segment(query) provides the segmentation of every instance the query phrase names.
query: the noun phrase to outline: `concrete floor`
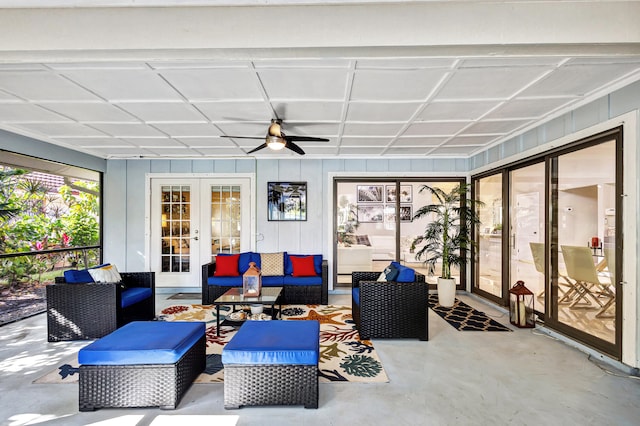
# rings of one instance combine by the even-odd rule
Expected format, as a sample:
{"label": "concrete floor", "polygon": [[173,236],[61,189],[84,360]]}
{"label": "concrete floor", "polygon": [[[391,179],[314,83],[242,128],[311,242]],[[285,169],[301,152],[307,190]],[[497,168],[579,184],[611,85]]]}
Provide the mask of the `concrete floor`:
{"label": "concrete floor", "polygon": [[[197,384],[192,386],[174,412],[155,409],[103,409],[89,413],[78,412],[78,384],[55,385],[31,384],[34,380],[55,368],[61,360],[73,354],[88,342],[47,343],[46,338],[46,316],[42,314],[0,328],[0,424],[5,425],[45,424],[50,425],[208,425],[365,425],[547,425],[637,425],[640,421],[640,381],[608,364],[597,363],[587,353],[542,333],[540,329],[518,329],[513,332],[459,332],[430,310],[430,341],[404,340],[374,340],[374,345],[390,379],[389,383],[377,384],[320,383],[319,410],[309,410],[299,407],[248,407],[237,410],[223,410],[223,385]],[[464,293],[459,298],[507,325],[507,313]],[[158,310],[170,304],[199,302],[187,300],[166,300],[167,295],[158,295]],[[351,305],[348,295],[330,295],[330,303]]]}

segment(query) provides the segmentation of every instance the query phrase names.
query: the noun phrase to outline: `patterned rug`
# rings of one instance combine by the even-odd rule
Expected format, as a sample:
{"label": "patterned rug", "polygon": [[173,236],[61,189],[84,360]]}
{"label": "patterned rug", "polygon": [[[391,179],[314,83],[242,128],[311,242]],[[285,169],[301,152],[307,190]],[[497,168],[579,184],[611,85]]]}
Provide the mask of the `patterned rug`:
{"label": "patterned rug", "polygon": [[[320,321],[320,347],[319,382],[388,382],[389,380],[371,342],[367,340],[361,340],[353,322],[350,307],[330,305],[283,305],[282,319],[287,320],[306,320],[311,319]],[[231,326],[221,326],[219,337],[216,332],[215,307],[207,305],[174,305],[164,309],[158,319],[164,321],[206,321],[207,363],[205,371],[196,379],[195,383],[222,383],[224,376],[221,355],[224,345],[230,341],[238,329]],[[77,356],[65,362],[53,371],[38,379],[33,383],[75,383],[78,379]],[[225,314],[231,312],[227,307],[223,307]]]}
{"label": "patterned rug", "polygon": [[453,307],[443,307],[438,304],[438,297],[436,293],[429,295],[429,304],[431,309],[455,328],[460,331],[512,331],[512,330],[492,319],[482,312],[478,311],[456,298]]}

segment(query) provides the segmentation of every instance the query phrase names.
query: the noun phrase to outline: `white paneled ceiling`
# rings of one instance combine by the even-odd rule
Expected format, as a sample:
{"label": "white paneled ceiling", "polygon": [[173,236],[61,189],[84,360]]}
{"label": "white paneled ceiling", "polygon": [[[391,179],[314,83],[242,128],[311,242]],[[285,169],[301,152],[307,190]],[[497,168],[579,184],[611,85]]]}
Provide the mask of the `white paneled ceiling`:
{"label": "white paneled ceiling", "polygon": [[501,1],[357,0],[107,0],[0,0],[0,129],[105,158],[123,158],[298,157],[294,152],[264,150],[248,153],[263,142],[271,119],[281,118],[286,135],[327,138],[328,142],[299,141],[309,158],[456,157],[466,158],[640,79],[640,32],[637,25],[638,2],[566,1],[522,2]]}
{"label": "white paneled ceiling", "polygon": [[[227,60],[176,62],[46,63],[0,64],[0,128],[107,158],[165,158],[242,157],[264,140],[230,139],[221,136],[263,137],[272,118],[283,119],[285,134],[328,138],[330,142],[299,142],[308,155],[316,157],[351,156],[446,156],[467,157],[618,87],[622,83],[640,79],[640,57],[597,57],[583,58],[542,56],[522,58],[413,58],[389,57],[373,59],[344,58]],[[262,157],[298,155],[265,149],[250,155]]]}

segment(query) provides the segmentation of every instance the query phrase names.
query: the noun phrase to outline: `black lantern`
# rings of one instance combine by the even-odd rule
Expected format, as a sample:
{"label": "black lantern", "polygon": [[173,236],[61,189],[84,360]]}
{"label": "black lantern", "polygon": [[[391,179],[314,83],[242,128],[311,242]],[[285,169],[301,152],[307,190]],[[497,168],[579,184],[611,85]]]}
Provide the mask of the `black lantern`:
{"label": "black lantern", "polygon": [[534,299],[534,294],[525,286],[523,281],[519,281],[509,290],[510,306],[510,323],[520,328],[535,328]]}

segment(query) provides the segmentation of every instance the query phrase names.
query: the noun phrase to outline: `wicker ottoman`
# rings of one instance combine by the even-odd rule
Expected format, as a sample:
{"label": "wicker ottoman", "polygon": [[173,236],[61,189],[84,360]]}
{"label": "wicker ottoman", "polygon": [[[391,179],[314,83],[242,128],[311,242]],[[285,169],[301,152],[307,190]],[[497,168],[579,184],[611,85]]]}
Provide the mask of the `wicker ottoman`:
{"label": "wicker ottoman", "polygon": [[222,354],[222,360],[224,367],[224,409],[234,409],[246,405],[303,405],[307,408],[318,408],[318,402],[319,321],[247,321],[224,348]]}
{"label": "wicker ottoman", "polygon": [[91,411],[97,408],[114,407],[159,407],[163,409],[175,409],[184,394],[199,374],[205,369],[206,355],[205,324],[201,322],[132,322],[79,350],[78,358],[80,366],[79,377],[79,411]]}

